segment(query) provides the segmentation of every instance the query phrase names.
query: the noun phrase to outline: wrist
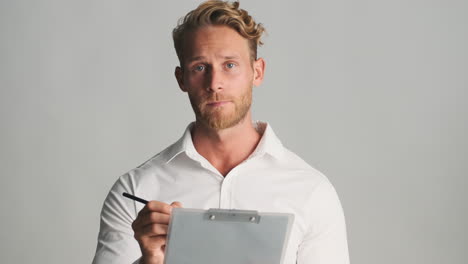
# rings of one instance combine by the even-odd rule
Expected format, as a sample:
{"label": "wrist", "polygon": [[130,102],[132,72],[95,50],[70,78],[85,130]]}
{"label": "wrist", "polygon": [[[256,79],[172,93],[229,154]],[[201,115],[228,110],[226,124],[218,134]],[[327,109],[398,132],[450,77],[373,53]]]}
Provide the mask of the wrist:
{"label": "wrist", "polygon": [[151,256],[142,256],[140,260],[140,264],[163,264],[164,260],[159,257]]}

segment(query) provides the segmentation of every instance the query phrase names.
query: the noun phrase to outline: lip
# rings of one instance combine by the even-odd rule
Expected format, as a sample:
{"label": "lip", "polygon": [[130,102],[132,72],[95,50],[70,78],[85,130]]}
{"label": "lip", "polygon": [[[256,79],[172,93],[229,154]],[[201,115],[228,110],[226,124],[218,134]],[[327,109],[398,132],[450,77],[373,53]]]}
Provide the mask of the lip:
{"label": "lip", "polygon": [[207,103],[208,106],[212,106],[214,107],[224,105],[230,102],[231,101],[215,101],[217,102],[213,102]]}

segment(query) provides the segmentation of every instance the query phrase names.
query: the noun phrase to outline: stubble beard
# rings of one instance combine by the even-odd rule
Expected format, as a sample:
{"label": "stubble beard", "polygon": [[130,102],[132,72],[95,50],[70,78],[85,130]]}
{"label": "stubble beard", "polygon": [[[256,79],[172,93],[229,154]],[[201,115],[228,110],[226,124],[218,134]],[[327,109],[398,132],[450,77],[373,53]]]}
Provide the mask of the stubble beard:
{"label": "stubble beard", "polygon": [[[240,123],[246,116],[251,107],[252,95],[252,87],[238,98],[226,98],[221,96],[217,93],[214,93],[202,98],[196,98],[196,96],[189,94],[189,98],[196,117],[197,121],[201,122],[208,127],[216,130],[220,130],[232,127]],[[234,111],[225,114],[224,106],[214,108],[207,106],[207,102],[220,101],[224,101],[227,100],[231,101],[234,105]]]}

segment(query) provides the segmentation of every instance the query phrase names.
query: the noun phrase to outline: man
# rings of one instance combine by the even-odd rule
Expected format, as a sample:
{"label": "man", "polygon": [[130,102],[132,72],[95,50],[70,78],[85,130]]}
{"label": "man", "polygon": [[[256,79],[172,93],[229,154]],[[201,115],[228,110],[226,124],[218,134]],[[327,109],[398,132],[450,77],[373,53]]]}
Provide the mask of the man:
{"label": "man", "polygon": [[[288,264],[349,264],[345,222],[340,202],[334,188],[325,176],[311,167],[289,150],[284,147],[266,122],[252,122],[251,111],[252,87],[260,85],[264,77],[265,61],[255,53],[264,29],[251,18],[245,10],[239,9],[239,4],[216,1],[207,1],[189,13],[173,32],[174,43],[181,67],[176,67],[175,74],[180,89],[188,95],[197,120],[188,126],[181,139],[142,165],[120,177],[105,200],[101,215],[101,225],[96,253],[93,263],[163,263],[167,229],[172,208],[178,207],[195,208],[221,208],[293,213],[295,218],[284,260]],[[152,201],[144,206],[123,197],[121,192],[127,192]]]}

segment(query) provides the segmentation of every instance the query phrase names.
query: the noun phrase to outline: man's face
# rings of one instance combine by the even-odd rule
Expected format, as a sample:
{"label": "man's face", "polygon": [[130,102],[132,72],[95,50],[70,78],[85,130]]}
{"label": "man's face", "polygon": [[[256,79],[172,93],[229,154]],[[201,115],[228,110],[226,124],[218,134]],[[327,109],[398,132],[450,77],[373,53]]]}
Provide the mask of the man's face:
{"label": "man's face", "polygon": [[176,77],[182,90],[188,93],[191,104],[196,116],[197,120],[214,129],[219,130],[234,126],[244,119],[250,110],[252,98],[252,85],[260,85],[263,78],[264,63],[262,59],[251,61],[248,41],[234,30],[226,26],[207,26],[187,34],[184,45],[184,58],[183,69],[176,68]]}

